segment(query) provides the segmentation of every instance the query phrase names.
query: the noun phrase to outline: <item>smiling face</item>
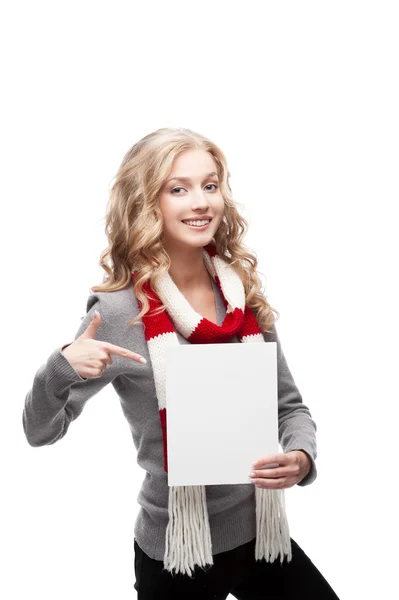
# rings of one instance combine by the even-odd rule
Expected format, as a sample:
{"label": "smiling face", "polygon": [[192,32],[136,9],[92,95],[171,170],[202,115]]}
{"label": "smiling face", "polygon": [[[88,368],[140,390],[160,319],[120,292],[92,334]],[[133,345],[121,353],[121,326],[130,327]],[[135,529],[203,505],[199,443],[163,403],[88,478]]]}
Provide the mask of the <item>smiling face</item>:
{"label": "smiling face", "polygon": [[[203,150],[188,150],[179,155],[174,161],[172,169],[160,193],[160,207],[164,220],[163,232],[165,249],[182,249],[203,247],[210,243],[216,232],[223,217],[224,211],[224,200],[220,190],[216,165],[210,153]],[[206,217],[211,218],[210,223],[200,227],[186,225],[183,220],[201,221]]]}

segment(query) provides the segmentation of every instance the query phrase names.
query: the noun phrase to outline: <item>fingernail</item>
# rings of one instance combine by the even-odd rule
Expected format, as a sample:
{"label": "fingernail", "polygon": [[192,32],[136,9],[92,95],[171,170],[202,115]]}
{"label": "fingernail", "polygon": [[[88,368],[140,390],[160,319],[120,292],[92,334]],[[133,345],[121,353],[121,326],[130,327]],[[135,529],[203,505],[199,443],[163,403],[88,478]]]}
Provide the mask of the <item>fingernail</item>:
{"label": "fingernail", "polygon": [[256,474],[253,472],[252,471],[249,475],[249,477],[256,477]]}
{"label": "fingernail", "polygon": [[139,362],[144,363],[142,364],[146,364],[147,362],[145,358],[144,357],[140,357]]}

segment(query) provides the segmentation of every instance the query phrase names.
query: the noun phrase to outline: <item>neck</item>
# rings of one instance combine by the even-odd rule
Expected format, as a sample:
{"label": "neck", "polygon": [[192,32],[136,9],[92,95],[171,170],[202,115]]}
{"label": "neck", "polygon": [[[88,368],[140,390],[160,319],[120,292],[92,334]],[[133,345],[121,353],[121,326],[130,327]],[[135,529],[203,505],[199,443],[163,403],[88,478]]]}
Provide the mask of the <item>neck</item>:
{"label": "neck", "polygon": [[182,252],[181,250],[173,251],[167,250],[168,254],[171,260],[171,266],[169,270],[169,274],[178,288],[182,292],[188,292],[206,288],[207,289],[212,288],[212,278],[205,265],[203,258],[203,247],[187,249]]}

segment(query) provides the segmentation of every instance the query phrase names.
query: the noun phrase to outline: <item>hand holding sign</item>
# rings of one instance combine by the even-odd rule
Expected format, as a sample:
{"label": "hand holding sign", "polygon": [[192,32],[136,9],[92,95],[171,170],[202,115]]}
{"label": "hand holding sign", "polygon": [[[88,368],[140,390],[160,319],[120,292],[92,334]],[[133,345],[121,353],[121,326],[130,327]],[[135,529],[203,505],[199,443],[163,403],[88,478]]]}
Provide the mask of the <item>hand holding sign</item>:
{"label": "hand holding sign", "polygon": [[300,482],[309,472],[311,467],[311,461],[308,455],[302,450],[294,450],[284,454],[269,455],[260,459],[253,464],[254,471],[249,475],[252,481],[258,488],[275,489],[289,488]]}

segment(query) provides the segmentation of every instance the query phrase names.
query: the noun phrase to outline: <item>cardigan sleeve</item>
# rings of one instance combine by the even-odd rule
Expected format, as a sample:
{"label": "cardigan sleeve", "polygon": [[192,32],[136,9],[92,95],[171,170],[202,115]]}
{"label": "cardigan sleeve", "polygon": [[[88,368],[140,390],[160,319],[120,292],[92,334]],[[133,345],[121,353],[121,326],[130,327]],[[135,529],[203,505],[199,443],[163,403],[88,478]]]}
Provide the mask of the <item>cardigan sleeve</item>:
{"label": "cardigan sleeve", "polygon": [[[61,351],[68,344],[64,343],[52,352],[45,363],[37,371],[33,379],[32,387],[26,395],[22,416],[22,422],[25,435],[29,444],[34,447],[53,444],[65,436],[72,421],[80,415],[88,400],[96,394],[115,378],[116,374],[114,364],[108,365],[100,377],[83,379],[75,370]],[[95,309],[101,313],[101,322],[94,337],[104,341],[109,341],[109,326],[105,304],[100,301],[100,296],[91,293],[87,301],[87,313],[83,318],[75,336],[75,340],[86,329],[93,317]]]}
{"label": "cardigan sleeve", "polygon": [[311,467],[309,473],[296,485],[305,486],[314,482],[317,476],[317,470],[315,461],[317,457],[317,448],[316,435],[317,427],[308,407],[304,402],[288,366],[278,335],[275,325],[271,327],[272,336],[265,334],[265,341],[277,341],[278,398],[278,417],[279,441],[284,453],[294,450],[304,450],[311,460]]}

